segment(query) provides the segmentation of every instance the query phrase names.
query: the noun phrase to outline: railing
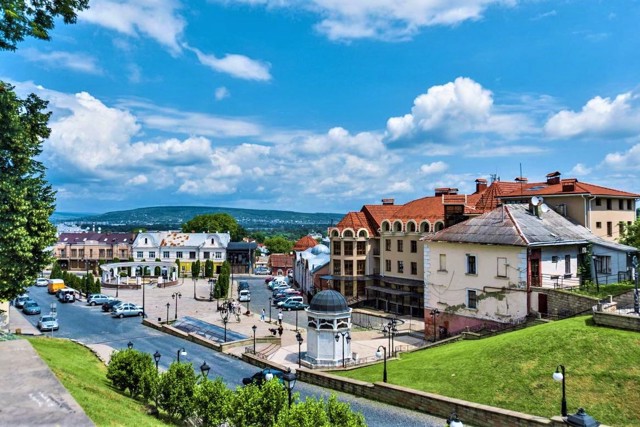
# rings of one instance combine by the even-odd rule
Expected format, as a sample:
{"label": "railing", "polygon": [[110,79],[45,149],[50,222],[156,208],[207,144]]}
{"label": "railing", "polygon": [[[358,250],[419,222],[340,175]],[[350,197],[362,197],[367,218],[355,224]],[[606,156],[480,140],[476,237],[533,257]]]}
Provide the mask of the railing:
{"label": "railing", "polygon": [[268,356],[259,351],[254,351],[253,347],[245,347],[245,353],[251,354],[258,358],[265,360],[269,359],[268,358]]}

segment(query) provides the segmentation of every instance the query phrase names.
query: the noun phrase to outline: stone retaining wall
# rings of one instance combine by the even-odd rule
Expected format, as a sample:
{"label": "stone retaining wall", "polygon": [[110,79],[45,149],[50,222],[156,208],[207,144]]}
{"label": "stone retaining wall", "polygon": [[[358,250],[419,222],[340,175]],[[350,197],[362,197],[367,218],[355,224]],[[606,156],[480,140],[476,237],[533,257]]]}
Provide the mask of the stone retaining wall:
{"label": "stone retaining wall", "polygon": [[634,315],[629,315],[605,312],[594,312],[593,317],[594,322],[599,326],[603,326],[640,332],[640,316]]}
{"label": "stone retaining wall", "polygon": [[548,314],[551,316],[558,316],[567,311],[571,311],[571,314],[581,313],[590,310],[599,303],[599,299],[592,297],[581,295],[563,290],[549,288],[533,287],[532,289],[533,293],[543,293],[547,295],[547,302]]}

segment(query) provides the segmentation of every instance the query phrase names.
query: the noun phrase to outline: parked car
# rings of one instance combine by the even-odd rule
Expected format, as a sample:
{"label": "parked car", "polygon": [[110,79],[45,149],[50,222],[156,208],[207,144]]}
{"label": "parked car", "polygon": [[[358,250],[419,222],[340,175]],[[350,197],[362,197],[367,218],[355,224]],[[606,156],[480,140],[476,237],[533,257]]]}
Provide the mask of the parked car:
{"label": "parked car", "polygon": [[272,276],[267,276],[265,279],[265,284],[268,285],[269,285],[270,282],[274,280],[274,277]]}
{"label": "parked car", "polygon": [[291,296],[277,303],[278,308],[279,307],[283,306],[283,304],[290,302],[297,302],[302,303],[303,301],[303,297],[301,296]]}
{"label": "parked car", "polygon": [[278,286],[289,286],[287,280],[282,276],[278,276],[268,283],[268,285],[269,289],[273,290]]}
{"label": "parked car", "polygon": [[288,289],[291,287],[287,284],[282,284],[275,286],[273,289],[272,296],[274,296],[280,291],[282,291],[286,289]]}
{"label": "parked car", "polygon": [[21,309],[25,306],[24,305],[30,298],[28,294],[24,294],[19,296],[14,300],[14,306]]}
{"label": "parked car", "polygon": [[134,316],[143,316],[143,311],[142,307],[132,303],[121,303],[113,308],[112,312],[112,316],[120,318]]}
{"label": "parked car", "polygon": [[41,309],[37,302],[30,299],[24,303],[22,311],[26,314],[29,315],[37,314],[41,314]]}
{"label": "parked car", "polygon": [[243,302],[251,301],[251,294],[249,290],[241,290],[239,293],[238,301]]}
{"label": "parked car", "polygon": [[37,278],[35,282],[35,286],[41,287],[45,287],[48,286],[48,279],[41,277],[39,278]]}
{"label": "parked car", "polygon": [[250,288],[249,282],[245,281],[239,281],[238,286],[238,290],[240,291],[245,290],[249,290]]}
{"label": "parked car", "polygon": [[56,295],[58,300],[63,303],[71,303],[75,302],[75,292],[73,289],[69,288],[59,289]]}
{"label": "parked car", "polygon": [[96,305],[101,305],[111,300],[113,300],[113,297],[103,294],[90,294],[87,300],[87,305],[95,306]]}
{"label": "parked car", "polygon": [[112,311],[114,307],[122,303],[122,301],[120,300],[113,299],[111,300],[106,302],[102,304],[102,311],[109,312],[111,312]]}
{"label": "parked car", "polygon": [[259,266],[255,268],[254,273],[257,275],[266,275],[270,274],[270,270],[267,267]]}
{"label": "parked car", "polygon": [[283,378],[284,372],[276,369],[266,368],[254,374],[253,376],[245,378],[244,377],[242,381],[244,385],[254,384],[260,386],[266,381],[271,379],[276,378],[280,381],[280,383],[284,384]]}
{"label": "parked car", "polygon": [[309,307],[309,304],[304,303],[299,301],[286,301],[279,307],[286,311],[293,310],[303,310]]}
{"label": "parked car", "polygon": [[299,290],[292,288],[288,288],[278,291],[275,295],[271,296],[275,299],[287,296],[303,295],[302,294]]}
{"label": "parked car", "polygon": [[41,316],[38,322],[37,327],[40,331],[50,331],[59,329],[59,325],[56,317],[52,315],[48,315],[44,316]]}

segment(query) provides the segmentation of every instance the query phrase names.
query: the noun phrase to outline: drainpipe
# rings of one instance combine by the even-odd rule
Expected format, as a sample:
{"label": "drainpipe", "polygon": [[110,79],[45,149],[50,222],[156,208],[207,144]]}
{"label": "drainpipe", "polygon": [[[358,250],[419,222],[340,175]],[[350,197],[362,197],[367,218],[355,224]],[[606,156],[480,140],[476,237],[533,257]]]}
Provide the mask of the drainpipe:
{"label": "drainpipe", "polygon": [[585,210],[584,217],[584,221],[585,227],[591,230],[590,224],[589,223],[591,208],[591,201],[597,198],[595,197],[597,196],[591,196],[585,199],[585,195],[581,195],[584,200]]}

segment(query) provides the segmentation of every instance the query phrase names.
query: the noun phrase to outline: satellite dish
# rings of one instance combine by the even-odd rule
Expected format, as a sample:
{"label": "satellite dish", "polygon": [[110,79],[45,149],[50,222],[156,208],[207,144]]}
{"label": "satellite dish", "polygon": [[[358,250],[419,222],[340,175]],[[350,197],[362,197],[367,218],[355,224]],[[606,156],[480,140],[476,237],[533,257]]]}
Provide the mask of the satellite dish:
{"label": "satellite dish", "polygon": [[532,198],[531,196],[531,203],[533,206],[537,206],[541,204],[542,202],[542,198],[537,196],[533,196]]}
{"label": "satellite dish", "polygon": [[542,203],[540,207],[540,208],[542,212],[543,213],[547,213],[550,209],[546,204]]}

